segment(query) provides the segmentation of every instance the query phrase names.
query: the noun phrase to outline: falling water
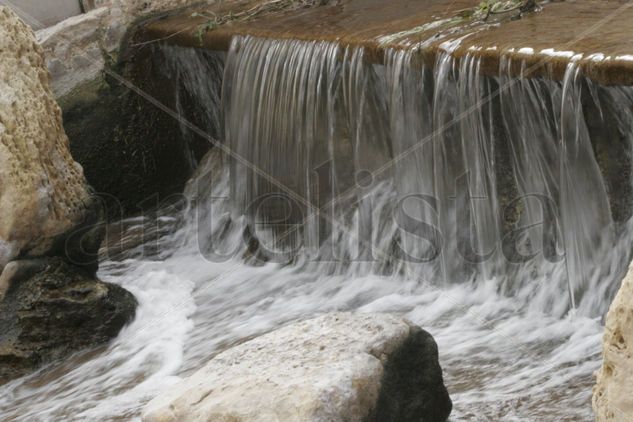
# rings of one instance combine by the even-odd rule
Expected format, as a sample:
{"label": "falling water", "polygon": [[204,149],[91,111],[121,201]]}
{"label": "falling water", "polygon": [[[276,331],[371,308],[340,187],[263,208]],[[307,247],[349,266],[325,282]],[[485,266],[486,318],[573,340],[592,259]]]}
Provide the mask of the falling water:
{"label": "falling water", "polygon": [[[195,122],[204,133],[213,138],[221,137],[221,91],[225,57],[223,53],[215,52],[202,52],[191,49],[164,46],[159,49],[154,49],[154,55],[163,60],[160,69],[176,88],[174,95],[175,110],[182,119],[178,120],[184,144],[183,150],[193,171],[198,165],[194,154],[193,142],[195,135],[187,123]],[[182,66],[182,62],[188,65]]]}
{"label": "falling water", "polygon": [[[569,308],[580,308],[586,315],[601,315],[609,298],[604,296],[601,307],[583,306],[584,292],[596,292],[604,254],[614,243],[614,225],[602,175],[596,159],[583,111],[584,90],[597,90],[572,61],[562,83],[541,79],[510,76],[511,58],[503,57],[498,78],[483,77],[478,59],[468,55],[457,61],[449,51],[441,51],[429,69],[416,50],[386,50],[383,65],[368,62],[363,48],[343,48],[334,43],[266,40],[246,37],[234,40],[227,64],[224,91],[226,140],[237,155],[232,157],[231,196],[237,215],[247,214],[252,231],[263,239],[273,231],[267,250],[279,245],[279,226],[295,225],[291,232],[306,248],[320,246],[322,261],[333,257],[331,249],[324,254],[323,245],[335,250],[340,261],[362,261],[369,256],[377,265],[353,265],[351,275],[365,273],[358,268],[384,273],[386,267],[395,267],[429,284],[444,285],[478,279],[498,279],[500,289],[510,296],[536,279],[549,280],[548,299],[542,302],[543,310],[562,316]],[[379,233],[378,239],[371,235],[372,228]]]}
{"label": "falling water", "polygon": [[[476,56],[454,57],[447,42],[430,64],[417,49],[387,49],[379,61],[367,50],[330,43],[236,37],[226,58],[208,52],[172,47],[163,49],[183,95],[205,111],[224,148],[214,148],[201,163],[186,190],[187,206],[121,222],[122,253],[105,258],[100,277],[121,284],[136,294],[140,304],[136,320],[110,345],[1,387],[0,410],[8,419],[48,420],[52,419],[105,420],[138,418],[144,404],[181,377],[190,374],[221,349],[294,320],[334,310],[399,313],[430,331],[438,341],[446,382],[454,402],[453,420],[591,420],[592,372],[598,368],[602,329],[600,322],[628,264],[633,237],[625,193],[630,193],[631,180],[614,177],[596,152],[613,134],[629,168],[633,131],[633,88],[597,86],[572,62],[563,81],[531,77],[524,63],[522,76],[511,73],[516,57],[503,56],[497,77],[483,76]],[[218,88],[204,72],[224,66],[220,117]]]}

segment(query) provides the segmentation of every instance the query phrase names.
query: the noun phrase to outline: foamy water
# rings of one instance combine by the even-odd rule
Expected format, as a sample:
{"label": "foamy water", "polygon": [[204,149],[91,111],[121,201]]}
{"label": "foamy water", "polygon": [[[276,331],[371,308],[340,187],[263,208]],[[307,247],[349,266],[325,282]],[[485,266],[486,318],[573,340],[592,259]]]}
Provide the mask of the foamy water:
{"label": "foamy water", "polygon": [[[136,319],[108,346],[50,366],[35,374],[12,382],[0,388],[0,412],[5,420],[137,420],[148,401],[180,379],[198,369],[215,354],[236,343],[279,327],[289,322],[332,311],[389,312],[404,316],[428,330],[437,340],[446,383],[454,403],[451,420],[592,420],[590,397],[594,371],[598,369],[602,330],[599,319],[570,314],[562,317],[548,315],[522,297],[503,296],[499,292],[499,280],[490,280],[440,287],[403,275],[379,276],[372,274],[354,276],[349,273],[330,275],[308,269],[316,264],[279,264],[247,265],[240,256],[221,263],[210,262],[200,253],[192,222],[176,214],[173,219],[159,219],[164,233],[156,243],[151,235],[156,227],[155,219],[139,219],[127,221],[125,232],[138,239],[141,227],[151,240],[151,248],[140,246],[127,251],[115,261],[105,261],[99,273],[103,280],[119,284],[131,291],[139,301]],[[535,280],[530,290],[547,289],[547,280]],[[217,225],[206,232],[211,233],[222,224],[222,218],[215,218]],[[216,217],[228,210],[219,208]],[[149,248],[154,255],[143,257]]]}

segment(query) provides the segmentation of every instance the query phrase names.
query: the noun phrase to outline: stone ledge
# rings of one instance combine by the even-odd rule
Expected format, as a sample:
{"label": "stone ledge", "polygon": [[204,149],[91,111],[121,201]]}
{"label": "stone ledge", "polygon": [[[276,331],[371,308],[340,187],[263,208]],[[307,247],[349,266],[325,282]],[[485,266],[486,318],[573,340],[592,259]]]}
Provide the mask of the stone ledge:
{"label": "stone ledge", "polygon": [[562,81],[568,64],[573,60],[582,68],[585,75],[604,85],[633,85],[633,49],[626,34],[630,32],[630,23],[633,19],[633,7],[618,0],[581,0],[543,3],[542,11],[525,14],[518,20],[510,17],[494,22],[469,21],[460,17],[478,6],[479,0],[430,0],[422,2],[418,0],[347,0],[331,1],[322,7],[264,14],[250,20],[229,22],[200,36],[199,31],[213,14],[220,16],[251,9],[262,2],[257,0],[240,0],[228,6],[220,3],[201,9],[194,17],[190,12],[147,23],[139,34],[139,40],[159,40],[164,43],[205,48],[212,50],[228,50],[232,38],[237,35],[247,35],[264,38],[338,42],[342,47],[365,47],[367,60],[382,62],[385,49],[416,49],[427,66],[433,67],[439,52],[446,51],[458,58],[468,55],[481,58],[481,72],[491,76],[498,76],[501,62],[509,59],[513,62],[508,71],[513,75],[540,76]]}

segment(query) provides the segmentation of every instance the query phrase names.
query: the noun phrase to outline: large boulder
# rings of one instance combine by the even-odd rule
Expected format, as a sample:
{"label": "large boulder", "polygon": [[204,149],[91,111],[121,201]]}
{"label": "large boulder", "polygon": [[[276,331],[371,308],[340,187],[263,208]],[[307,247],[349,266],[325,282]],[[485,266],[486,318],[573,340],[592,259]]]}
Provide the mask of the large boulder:
{"label": "large boulder", "polygon": [[108,59],[108,55],[117,49],[125,31],[125,27],[117,21],[122,17],[117,11],[106,8],[100,8],[65,20],[53,26],[37,31],[37,39],[44,52],[47,66],[51,75],[51,88],[57,99],[68,94],[79,85],[100,78]]}
{"label": "large boulder", "polygon": [[603,364],[597,375],[597,382],[593,392],[593,406],[597,421],[621,421],[628,420],[633,414],[633,265],[623,280],[622,285],[607,314],[603,346]]}
{"label": "large boulder", "polygon": [[85,84],[101,80],[104,72],[117,60],[120,47],[126,49],[126,45],[120,46],[129,28],[142,19],[163,12],[205,2],[197,0],[104,0],[94,4],[97,8],[88,7],[89,12],[71,17],[52,26],[37,31],[37,38],[45,53],[46,63],[51,74],[51,86],[56,98],[61,99],[77,90],[86,90]]}
{"label": "large boulder", "polygon": [[90,198],[81,166],[74,161],[69,151],[68,140],[63,129],[60,109],[54,99],[49,87],[49,78],[42,52],[31,29],[25,24],[8,7],[0,6],[0,271],[12,259],[20,255],[36,256],[45,254],[53,245],[58,237],[69,231],[83,220]]}
{"label": "large boulder", "polygon": [[28,373],[45,363],[62,358],[78,350],[99,345],[116,336],[123,326],[129,322],[135,313],[136,301],[133,295],[119,286],[95,280],[90,274],[79,271],[61,258],[42,258],[26,261],[15,261],[10,263],[0,278],[0,360],[0,384]]}
{"label": "large boulder", "polygon": [[0,383],[24,374],[51,360],[63,357],[78,350],[100,344],[114,337],[133,316],[136,302],[132,295],[120,287],[103,283],[96,279],[98,252],[104,231],[103,212],[95,198],[91,196],[80,165],[73,160],[62,124],[60,110],[51,93],[42,51],[32,31],[8,8],[0,6]]}
{"label": "large boulder", "polygon": [[143,415],[144,422],[189,421],[195,420],[244,422],[249,421],[399,421],[446,421],[453,405],[443,382],[436,344],[430,334],[398,317],[384,314],[362,314],[336,313],[293,324],[220,353],[198,372],[150,402]]}

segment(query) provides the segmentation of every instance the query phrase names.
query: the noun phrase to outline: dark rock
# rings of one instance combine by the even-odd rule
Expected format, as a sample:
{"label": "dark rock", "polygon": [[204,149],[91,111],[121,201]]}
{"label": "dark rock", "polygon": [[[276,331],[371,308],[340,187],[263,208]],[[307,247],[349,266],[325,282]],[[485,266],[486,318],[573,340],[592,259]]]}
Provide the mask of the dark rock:
{"label": "dark rock", "polygon": [[7,291],[12,284],[21,280],[25,280],[46,269],[47,263],[45,259],[40,259],[37,258],[33,259],[14,261],[8,263],[0,274],[0,301],[3,299]]}
{"label": "dark rock", "polygon": [[77,224],[74,228],[59,236],[55,241],[52,248],[46,255],[51,256],[64,257],[67,262],[74,266],[79,267],[94,277],[98,269],[99,261],[99,251],[103,240],[105,236],[106,227],[105,206],[99,197],[93,196],[90,204],[87,204],[86,211],[81,222]]}
{"label": "dark rock", "polygon": [[442,371],[438,359],[438,350],[436,342],[430,334],[418,327],[411,325],[411,333],[405,342],[386,363],[380,394],[375,410],[368,420],[372,422],[443,422],[447,420],[452,410],[452,402],[443,381]]}
{"label": "dark rock", "polygon": [[106,207],[100,197],[92,195],[86,205],[81,220],[69,230],[53,238],[49,247],[23,251],[18,260],[32,262],[41,257],[62,257],[70,264],[94,276],[98,269],[100,248],[105,235],[107,225],[106,218]]}
{"label": "dark rock", "polygon": [[[192,162],[201,159],[211,146],[209,141],[194,133],[184,133],[181,121],[185,119],[203,127],[199,119],[187,110],[180,110],[176,105],[177,101],[185,102],[181,107],[187,107],[188,101],[175,81],[166,76],[164,59],[161,54],[148,48],[135,55],[121,54],[127,58],[111,66],[112,74],[122,75],[125,79],[133,82],[135,89],[131,89],[119,80],[111,78],[101,78],[82,85],[59,100],[63,113],[64,128],[69,138],[71,152],[75,160],[83,166],[86,179],[107,207],[107,216],[112,219],[131,215],[144,214],[157,208],[175,194],[181,193],[195,166]],[[177,118],[180,112],[185,113],[181,119]],[[214,137],[219,136],[214,131],[210,131]]]}
{"label": "dark rock", "polygon": [[62,258],[43,258],[35,260],[14,262],[12,273],[3,297],[0,301],[0,384],[24,375],[45,363],[65,357],[74,352],[105,343],[117,335],[122,328],[133,318],[137,303],[133,295],[119,286],[102,282],[93,278],[89,272],[71,265]]}
{"label": "dark rock", "polygon": [[[113,218],[145,212],[148,206],[145,202],[157,195],[161,197],[181,189],[188,172],[183,170],[183,162],[175,148],[169,149],[177,135],[177,123],[168,128],[171,118],[160,120],[153,108],[144,104],[124,87],[107,85],[103,80],[97,80],[79,87],[73,92],[59,101],[63,111],[64,128],[69,138],[72,157],[83,166],[85,178],[107,205],[109,217]],[[171,153],[173,162],[166,161]]]}

